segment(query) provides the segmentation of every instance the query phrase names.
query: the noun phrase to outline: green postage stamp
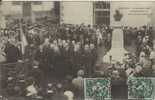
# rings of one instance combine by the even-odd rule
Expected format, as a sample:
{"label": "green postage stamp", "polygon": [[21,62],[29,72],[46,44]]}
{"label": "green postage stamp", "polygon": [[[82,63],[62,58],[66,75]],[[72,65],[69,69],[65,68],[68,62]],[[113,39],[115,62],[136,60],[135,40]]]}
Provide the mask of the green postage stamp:
{"label": "green postage stamp", "polygon": [[111,82],[110,78],[86,78],[84,82],[85,91],[84,92],[85,96],[85,100],[111,100]]}
{"label": "green postage stamp", "polygon": [[155,98],[155,78],[150,78],[142,77],[136,78],[138,77],[131,77],[133,78],[129,78],[127,82],[128,86],[128,98],[131,99],[135,99],[150,100],[154,100]]}

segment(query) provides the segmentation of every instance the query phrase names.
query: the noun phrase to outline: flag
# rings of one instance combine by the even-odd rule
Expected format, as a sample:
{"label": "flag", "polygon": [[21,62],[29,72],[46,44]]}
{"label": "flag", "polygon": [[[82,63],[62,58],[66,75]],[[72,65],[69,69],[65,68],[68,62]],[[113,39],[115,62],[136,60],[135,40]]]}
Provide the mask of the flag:
{"label": "flag", "polygon": [[20,34],[21,46],[21,50],[23,55],[25,51],[25,48],[28,44],[25,34],[23,33],[22,24],[21,22],[20,25]]}

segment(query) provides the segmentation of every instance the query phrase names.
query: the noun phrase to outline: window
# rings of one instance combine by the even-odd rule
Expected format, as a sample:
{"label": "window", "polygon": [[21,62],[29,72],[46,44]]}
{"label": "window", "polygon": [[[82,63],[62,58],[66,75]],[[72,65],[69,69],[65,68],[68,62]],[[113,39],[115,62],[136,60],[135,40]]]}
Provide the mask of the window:
{"label": "window", "polygon": [[98,1],[94,3],[96,4],[95,5],[96,9],[110,9],[110,2],[106,1]]}
{"label": "window", "polygon": [[33,5],[41,5],[42,3],[42,1],[33,1]]}
{"label": "window", "polygon": [[15,5],[21,5],[23,3],[20,1],[12,1],[12,4]]}
{"label": "window", "polygon": [[31,15],[31,10],[32,10],[31,6],[31,2],[23,2],[23,10],[22,8],[23,12],[23,16],[26,17],[30,17]]}
{"label": "window", "polygon": [[104,24],[109,25],[110,23],[110,2],[106,1],[96,1],[98,2],[94,2],[94,15],[95,19],[94,17],[95,23],[96,24]]}

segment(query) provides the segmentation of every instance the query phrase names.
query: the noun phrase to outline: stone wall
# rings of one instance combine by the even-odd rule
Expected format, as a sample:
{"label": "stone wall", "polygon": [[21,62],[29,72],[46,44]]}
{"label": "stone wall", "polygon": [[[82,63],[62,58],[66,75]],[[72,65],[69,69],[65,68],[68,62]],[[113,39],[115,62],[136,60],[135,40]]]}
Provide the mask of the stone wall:
{"label": "stone wall", "polygon": [[79,24],[83,23],[92,25],[93,23],[93,2],[80,2],[82,1],[76,2],[78,1],[74,2],[70,2],[70,1],[68,2],[61,2],[60,7],[61,5],[60,10],[60,19],[61,23],[75,24]]}

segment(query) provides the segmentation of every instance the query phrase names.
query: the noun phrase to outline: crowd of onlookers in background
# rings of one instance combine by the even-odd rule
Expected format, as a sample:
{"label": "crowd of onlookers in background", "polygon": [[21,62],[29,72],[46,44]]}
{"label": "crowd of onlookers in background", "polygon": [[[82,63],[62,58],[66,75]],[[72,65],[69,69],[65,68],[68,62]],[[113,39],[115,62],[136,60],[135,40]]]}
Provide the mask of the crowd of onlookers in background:
{"label": "crowd of onlookers in background", "polygon": [[[125,35],[126,39],[125,41],[127,41],[126,44],[129,45],[132,43],[136,44],[135,45],[135,49],[136,49],[134,54],[131,55],[135,57],[134,58],[137,58],[134,60],[133,58],[133,63],[134,62],[136,66],[140,66],[143,68],[141,69],[148,69],[153,68],[154,64],[154,55],[153,53],[155,49],[155,45],[154,41],[155,37],[153,28],[152,27],[144,26],[142,27],[138,28],[140,29],[136,28],[130,29],[131,28],[126,28],[124,29],[126,36]],[[130,42],[130,41],[134,41],[135,42]],[[131,66],[130,64],[129,66]],[[140,67],[139,68],[140,71]]]}
{"label": "crowd of onlookers in background", "polygon": [[[125,54],[124,56],[123,63],[117,62],[118,61],[114,62],[113,61],[110,65],[106,65],[109,67],[106,70],[106,75],[116,78],[126,78],[132,76],[150,76],[150,77],[154,76],[155,56],[155,37],[153,28],[148,26],[145,26],[137,28],[125,27],[123,28],[124,34],[124,40],[125,48],[131,52]],[[130,49],[130,51],[128,47],[132,47]]]}
{"label": "crowd of onlookers in background", "polygon": [[[4,63],[1,64],[14,63],[23,63],[28,62],[27,73],[23,73],[19,75],[22,85],[18,86],[14,86],[12,89],[8,89],[10,94],[17,94],[32,97],[43,98],[41,97],[53,98],[53,100],[67,100],[65,96],[69,97],[71,100],[75,96],[76,98],[83,97],[83,77],[94,77],[95,73],[95,68],[98,54],[98,50],[102,45],[107,50],[111,48],[112,27],[104,25],[99,26],[95,25],[94,26],[81,24],[82,25],[77,25],[63,24],[59,25],[53,24],[47,22],[41,23],[34,23],[20,22],[16,21],[12,26],[10,26],[6,29],[1,30],[0,34],[2,41],[0,47],[0,61]],[[155,69],[155,43],[153,42],[154,38],[153,39],[154,32],[151,27],[144,26],[140,28],[136,28],[124,27],[123,29],[124,33],[124,37],[125,47],[134,44],[136,51],[135,53],[131,53],[125,54],[123,64],[118,63],[120,62],[111,63],[106,72],[110,76],[115,78],[119,78],[123,76],[129,76],[133,75],[137,76],[146,73],[145,70]],[[21,29],[23,33],[24,33],[28,43],[25,47],[24,54],[21,51]],[[5,85],[7,87],[9,86],[6,84],[16,84],[15,79],[11,74],[7,77],[7,81]],[[58,80],[64,80],[55,83],[55,77]],[[125,69],[124,71],[120,70],[121,68]],[[12,65],[6,65],[10,67]]]}

